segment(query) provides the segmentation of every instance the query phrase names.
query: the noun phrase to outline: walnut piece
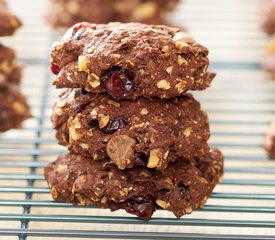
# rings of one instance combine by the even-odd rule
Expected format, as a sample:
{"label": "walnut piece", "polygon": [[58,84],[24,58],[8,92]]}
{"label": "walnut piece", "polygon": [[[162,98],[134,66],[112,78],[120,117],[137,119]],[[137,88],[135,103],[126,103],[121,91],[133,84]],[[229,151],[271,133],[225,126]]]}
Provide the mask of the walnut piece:
{"label": "walnut piece", "polygon": [[134,148],[136,144],[136,140],[126,135],[120,135],[112,138],[108,141],[106,149],[108,155],[111,159],[118,167],[119,169],[123,170],[127,167],[131,165],[133,156],[134,156]]}
{"label": "walnut piece", "polygon": [[81,72],[88,72],[88,59],[84,56],[79,56],[78,59],[78,70]]}
{"label": "walnut piece", "polygon": [[153,17],[155,14],[157,10],[157,5],[153,1],[150,1],[143,3],[137,6],[134,11],[132,15],[133,20],[140,20]]}
{"label": "walnut piece", "polygon": [[157,199],[156,201],[157,205],[164,209],[168,209],[167,208],[169,205],[169,203],[167,203],[164,201],[160,199]]}
{"label": "walnut piece", "polygon": [[147,167],[149,168],[153,168],[161,166],[163,161],[166,159],[169,153],[169,151],[167,151],[164,153],[162,149],[158,148],[154,149],[153,148],[150,152],[150,155],[148,161]]}
{"label": "walnut piece", "polygon": [[159,89],[166,90],[170,89],[171,87],[170,83],[165,80],[159,80],[161,81],[157,82],[157,86]]}
{"label": "walnut piece", "polygon": [[173,40],[176,44],[181,43],[192,44],[197,42],[188,34],[182,31],[181,31],[179,32],[178,32],[174,35]]}

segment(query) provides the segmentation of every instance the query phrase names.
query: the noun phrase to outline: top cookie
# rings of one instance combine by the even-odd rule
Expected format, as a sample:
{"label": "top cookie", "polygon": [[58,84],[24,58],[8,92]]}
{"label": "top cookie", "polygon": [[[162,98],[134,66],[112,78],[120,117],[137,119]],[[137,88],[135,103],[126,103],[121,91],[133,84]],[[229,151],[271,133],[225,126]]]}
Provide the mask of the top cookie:
{"label": "top cookie", "polygon": [[89,92],[98,93],[107,93],[115,99],[135,99],[141,96],[148,98],[154,97],[165,98],[170,98],[182,95],[189,90],[202,90],[208,88],[215,75],[214,73],[207,72],[209,61],[207,56],[209,51],[197,42],[186,33],[177,28],[173,28],[159,25],[155,26],[136,23],[129,23],[125,24],[119,23],[99,24],[79,23],[68,30],[61,41],[54,44],[51,54],[51,69],[57,76],[53,84],[59,88],[82,88]]}
{"label": "top cookie", "polygon": [[84,21],[94,23],[107,23],[112,21],[129,22],[141,22],[151,24],[163,24],[168,11],[171,11],[178,4],[179,0],[104,0],[51,0],[51,3],[47,17],[50,24],[54,27],[70,27],[74,24]]}
{"label": "top cookie", "polygon": [[0,1],[0,36],[8,36],[13,35],[14,32],[22,25],[19,19],[11,13],[5,1],[1,0]]}

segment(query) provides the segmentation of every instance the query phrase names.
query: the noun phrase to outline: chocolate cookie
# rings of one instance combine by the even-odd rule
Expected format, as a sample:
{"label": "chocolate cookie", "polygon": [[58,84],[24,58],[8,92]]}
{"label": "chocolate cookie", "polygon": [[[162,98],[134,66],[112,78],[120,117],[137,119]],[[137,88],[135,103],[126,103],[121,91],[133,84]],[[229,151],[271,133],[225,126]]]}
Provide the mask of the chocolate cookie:
{"label": "chocolate cookie", "polygon": [[274,33],[275,33],[275,1],[273,0],[262,0],[261,4],[260,13],[260,21],[261,27],[263,31],[270,35]]}
{"label": "chocolate cookie", "polygon": [[152,24],[164,24],[167,12],[172,11],[179,1],[180,0],[130,0],[132,1],[124,0],[51,0],[51,5],[47,16],[48,20],[53,27],[70,27],[74,24],[84,21],[94,23],[105,23],[117,21],[124,22],[140,22]]}
{"label": "chocolate cookie", "polygon": [[263,67],[266,72],[269,73],[272,78],[275,79],[275,37],[271,39],[267,46],[267,48],[265,58],[263,63]]}
{"label": "chocolate cookie", "polygon": [[103,24],[99,25],[84,23],[76,25],[67,31],[61,42],[58,42],[53,46],[51,54],[52,71],[59,76],[54,80],[54,85],[59,88],[83,88],[87,91],[94,93],[108,93],[113,99],[135,99],[141,96],[147,98],[153,97],[170,98],[182,95],[189,90],[202,90],[210,86],[210,84],[215,75],[214,73],[207,72],[209,62],[207,49],[194,41],[190,36],[178,29],[165,26],[155,26],[133,23],[124,24],[118,23]]}
{"label": "chocolate cookie", "polygon": [[22,25],[20,21],[16,16],[11,13],[5,1],[4,0],[0,0],[0,36],[6,36],[13,35],[14,32]]}
{"label": "chocolate cookie", "polygon": [[19,84],[19,83],[21,79],[21,67],[16,64],[15,61],[16,56],[13,50],[0,44],[0,82],[5,82],[10,83]]}
{"label": "chocolate cookie", "polygon": [[116,168],[112,163],[92,161],[88,158],[85,158],[69,153],[62,155],[54,162],[48,165],[45,170],[45,176],[51,189],[52,197],[57,201],[79,203],[84,205],[93,204],[99,207],[105,208],[109,208],[113,211],[119,209],[124,209],[129,213],[134,214],[143,219],[149,219],[156,209],[165,209],[173,212],[178,218],[185,214],[190,214],[192,210],[199,207],[203,207],[207,199],[215,186],[219,181],[223,173],[223,155],[217,150],[213,150],[208,156],[202,159],[194,159],[186,161],[183,159],[170,164],[164,171],[151,170],[143,167],[138,167],[122,171]]}
{"label": "chocolate cookie", "polygon": [[25,98],[20,92],[18,88],[13,85],[6,84],[2,83],[0,83],[0,132],[3,132],[12,128],[21,128],[22,124],[22,122],[26,119],[30,117],[30,111],[27,103]]}
{"label": "chocolate cookie", "polygon": [[162,169],[166,167],[168,163],[174,161],[179,158],[185,158],[190,159],[194,157],[201,157],[205,155],[209,152],[209,147],[207,141],[210,136],[207,116],[201,109],[199,103],[190,95],[168,100],[138,98],[134,101],[126,100],[119,102],[111,100],[105,95],[96,95],[79,89],[65,91],[55,106],[52,118],[53,125],[57,132],[56,136],[60,144],[68,146],[68,149],[83,156],[90,157],[95,160],[102,159],[110,157],[115,164],[121,169],[130,168],[136,165],[141,164],[153,168]]}

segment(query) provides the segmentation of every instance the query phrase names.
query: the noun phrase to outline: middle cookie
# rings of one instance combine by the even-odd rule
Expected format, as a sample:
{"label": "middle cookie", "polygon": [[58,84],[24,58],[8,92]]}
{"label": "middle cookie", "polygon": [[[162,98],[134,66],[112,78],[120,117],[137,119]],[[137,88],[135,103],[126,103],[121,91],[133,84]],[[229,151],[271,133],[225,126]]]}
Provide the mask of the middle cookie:
{"label": "middle cookie", "polygon": [[98,160],[109,158],[121,169],[130,168],[134,166],[146,166],[150,168],[165,169],[167,164],[181,158],[191,159],[195,157],[204,157],[209,151],[209,147],[207,141],[210,137],[208,119],[205,113],[201,110],[200,105],[190,94],[178,98],[167,100],[139,98],[133,101],[126,100],[119,102],[114,101],[104,95],[95,95],[79,89],[67,90],[60,96],[60,100],[55,105],[52,120],[54,127],[57,131],[56,137],[61,145],[67,146],[69,150],[84,156],[89,157],[94,160]]}

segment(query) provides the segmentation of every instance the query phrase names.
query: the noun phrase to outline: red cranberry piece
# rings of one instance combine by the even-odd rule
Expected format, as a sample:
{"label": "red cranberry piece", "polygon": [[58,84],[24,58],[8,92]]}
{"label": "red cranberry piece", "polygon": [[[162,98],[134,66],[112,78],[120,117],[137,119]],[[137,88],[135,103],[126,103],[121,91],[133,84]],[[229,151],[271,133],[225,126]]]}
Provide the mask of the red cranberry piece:
{"label": "red cranberry piece", "polygon": [[116,118],[111,120],[110,120],[108,124],[102,129],[101,129],[104,133],[109,134],[111,134],[122,128],[124,128],[128,123],[124,119],[120,118]]}
{"label": "red cranberry piece", "polygon": [[131,208],[126,209],[127,212],[131,214],[133,214],[141,218],[146,220],[150,219],[153,213],[156,209],[154,202],[152,197],[148,196],[137,196],[139,197],[134,197],[129,200],[128,205]]}
{"label": "red cranberry piece", "polygon": [[183,182],[179,182],[178,185],[178,186],[180,190],[181,196],[183,197],[187,197],[189,193],[189,189],[188,186],[186,186]]}
{"label": "red cranberry piece", "polygon": [[105,87],[107,88],[109,95],[115,99],[122,99],[128,96],[131,91],[133,87],[133,82],[134,76],[128,71],[122,71],[118,68],[116,67],[111,70],[105,77]]}
{"label": "red cranberry piece", "polygon": [[60,68],[55,64],[51,64],[50,68],[53,74],[57,75],[60,71]]}
{"label": "red cranberry piece", "polygon": [[86,29],[86,25],[82,24],[80,24],[75,27],[74,28],[72,34],[73,39],[76,40],[80,40],[80,39],[82,35],[85,31]]}

